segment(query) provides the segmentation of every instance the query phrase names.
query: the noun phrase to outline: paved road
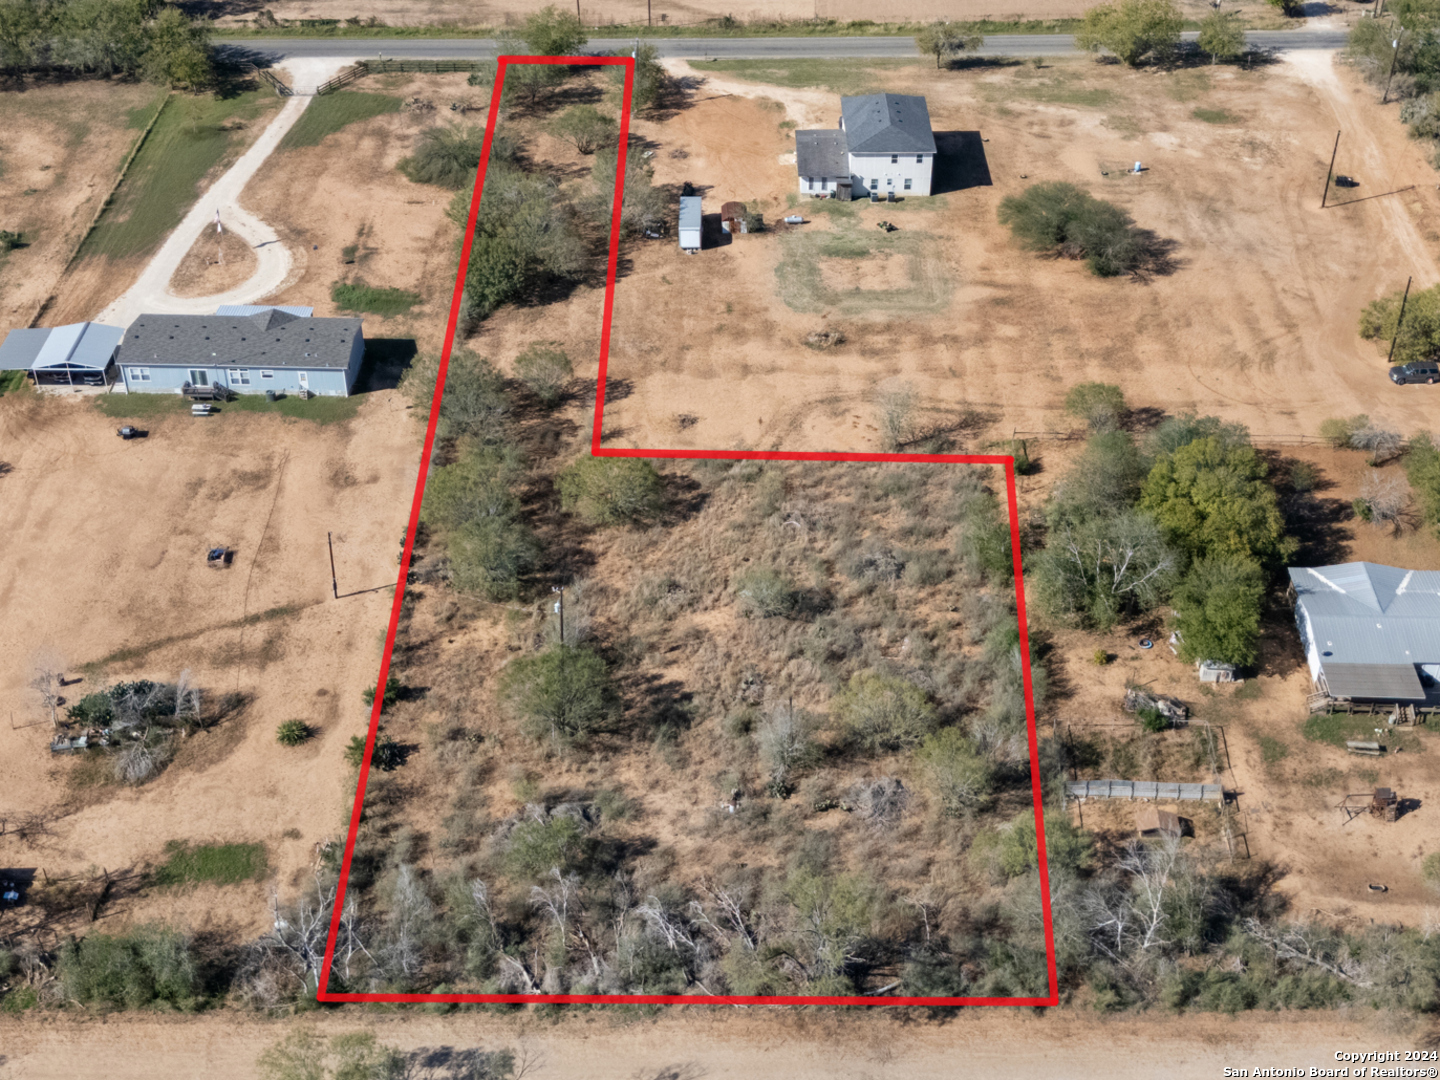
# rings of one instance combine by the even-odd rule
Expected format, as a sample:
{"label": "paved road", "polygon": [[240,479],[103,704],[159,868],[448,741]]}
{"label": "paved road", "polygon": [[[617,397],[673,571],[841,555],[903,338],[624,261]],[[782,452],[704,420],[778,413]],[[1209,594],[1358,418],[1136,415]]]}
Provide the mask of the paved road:
{"label": "paved road", "polygon": [[[759,59],[822,58],[912,58],[918,56],[912,37],[871,37],[733,38],[651,38],[647,42],[656,46],[661,56],[691,59],[711,57]],[[263,53],[276,59],[290,57],[385,57],[416,59],[486,59],[495,56],[496,42],[486,39],[423,39],[259,38],[238,40],[218,39],[216,43]],[[1342,30],[1302,29],[1290,31],[1257,31],[1246,34],[1251,48],[1277,51],[1343,48],[1347,34]],[[1013,56],[1061,55],[1076,52],[1071,35],[987,35],[982,55]],[[633,45],[633,39],[590,39],[587,52],[613,52]],[[1197,35],[1192,32],[1182,36],[1192,42]]]}

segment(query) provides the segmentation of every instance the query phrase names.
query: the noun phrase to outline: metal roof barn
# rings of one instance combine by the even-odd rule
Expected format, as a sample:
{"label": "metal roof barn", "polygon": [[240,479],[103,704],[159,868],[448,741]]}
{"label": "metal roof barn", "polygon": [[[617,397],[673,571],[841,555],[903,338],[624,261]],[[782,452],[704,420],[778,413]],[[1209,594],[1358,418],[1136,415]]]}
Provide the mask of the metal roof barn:
{"label": "metal roof barn", "polygon": [[1314,681],[1335,697],[1418,702],[1428,696],[1420,678],[1421,666],[1440,664],[1440,571],[1409,570],[1365,562],[1357,562],[1317,568],[1289,568],[1296,599],[1296,618]]}
{"label": "metal roof barn", "polygon": [[108,372],[115,358],[117,348],[124,332],[119,328],[91,322],[85,322],[54,328],[11,330],[0,349],[0,370],[26,370],[37,385],[109,385]]}
{"label": "metal roof barn", "polygon": [[700,196],[681,196],[679,204],[679,226],[678,230],[679,246],[685,251],[699,251],[702,245],[701,235],[702,225],[702,201]]}

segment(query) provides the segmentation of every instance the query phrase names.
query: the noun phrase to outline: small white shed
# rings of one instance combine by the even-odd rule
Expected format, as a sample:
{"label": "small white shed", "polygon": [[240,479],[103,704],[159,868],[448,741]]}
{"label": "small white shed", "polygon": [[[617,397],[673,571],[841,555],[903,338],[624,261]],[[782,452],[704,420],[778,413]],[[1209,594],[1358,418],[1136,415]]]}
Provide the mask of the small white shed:
{"label": "small white shed", "polygon": [[701,233],[702,219],[701,196],[683,196],[680,198],[678,235],[680,248],[688,252],[699,251],[701,247]]}

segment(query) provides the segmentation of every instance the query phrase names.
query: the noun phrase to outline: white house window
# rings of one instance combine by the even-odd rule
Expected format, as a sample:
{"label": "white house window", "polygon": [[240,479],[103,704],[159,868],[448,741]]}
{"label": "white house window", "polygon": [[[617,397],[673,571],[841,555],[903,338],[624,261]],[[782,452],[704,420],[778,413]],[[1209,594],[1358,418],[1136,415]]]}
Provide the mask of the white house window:
{"label": "white house window", "polygon": [[898,155],[891,155],[891,164],[898,164]]}
{"label": "white house window", "polygon": [[250,373],[248,369],[230,369],[230,375],[232,384],[245,386],[251,384]]}
{"label": "white house window", "polygon": [[814,179],[807,176],[807,190],[814,191]]}
{"label": "white house window", "polygon": [[904,178],[904,190],[911,190],[912,182],[910,178]]}
{"label": "white house window", "polygon": [[893,188],[894,184],[894,178],[890,176],[887,180],[887,187]]}
{"label": "white house window", "polygon": [[916,154],[916,164],[923,164],[924,160],[923,154]]}
{"label": "white house window", "polygon": [[275,376],[273,371],[261,370],[259,374],[261,379],[271,379]]}
{"label": "white house window", "polygon": [[201,369],[189,369],[189,378],[192,385],[199,387],[208,386],[208,371]]}
{"label": "white house window", "polygon": [[869,180],[869,186],[872,191],[878,189],[878,178],[873,178]]}
{"label": "white house window", "polygon": [[129,378],[133,381],[151,381],[151,375],[149,367],[132,367],[128,369]]}

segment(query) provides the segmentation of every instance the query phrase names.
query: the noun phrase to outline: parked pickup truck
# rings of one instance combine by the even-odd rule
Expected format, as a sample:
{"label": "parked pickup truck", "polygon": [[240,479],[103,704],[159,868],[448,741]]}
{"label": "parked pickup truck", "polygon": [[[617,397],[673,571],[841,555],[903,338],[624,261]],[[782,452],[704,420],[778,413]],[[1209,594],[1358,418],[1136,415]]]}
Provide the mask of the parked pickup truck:
{"label": "parked pickup truck", "polygon": [[1389,373],[1390,380],[1398,385],[1422,382],[1433,384],[1440,380],[1440,362],[1434,361],[1417,361],[1391,367]]}

